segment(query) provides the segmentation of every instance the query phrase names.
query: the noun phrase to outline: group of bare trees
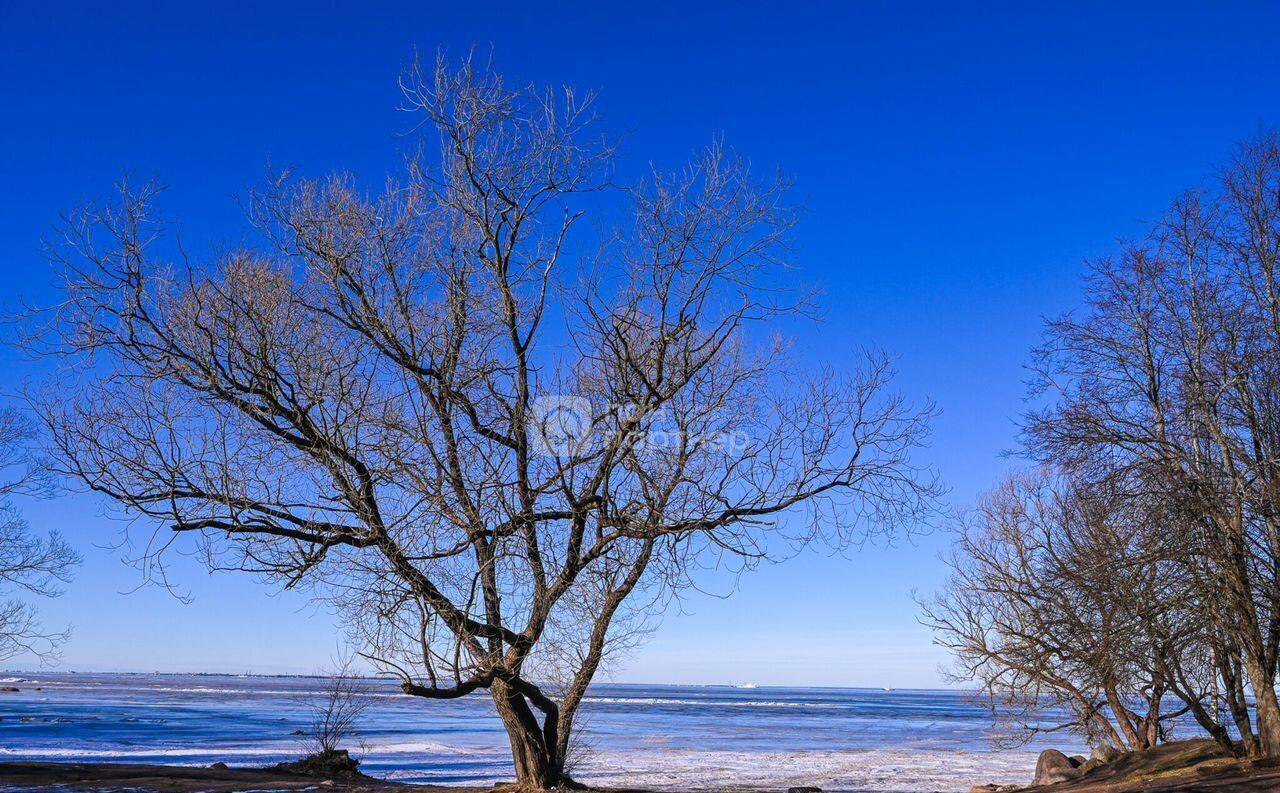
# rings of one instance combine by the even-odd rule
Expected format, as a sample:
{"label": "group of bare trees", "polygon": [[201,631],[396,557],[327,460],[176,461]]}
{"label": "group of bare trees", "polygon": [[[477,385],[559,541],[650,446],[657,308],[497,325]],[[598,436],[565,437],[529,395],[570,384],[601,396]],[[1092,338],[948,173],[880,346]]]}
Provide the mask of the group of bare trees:
{"label": "group of bare trees", "polygon": [[1026,449],[1045,469],[1034,475],[1019,475],[988,496],[965,528],[945,590],[926,606],[927,619],[959,656],[959,676],[978,681],[994,703],[1015,701],[1042,713],[1046,704],[1068,705],[1073,727],[1111,742],[1140,750],[1165,735],[1168,719],[1185,714],[1222,743],[1240,746],[1251,755],[1280,756],[1280,708],[1275,691],[1280,656],[1280,136],[1266,131],[1245,143],[1205,187],[1185,192],[1145,237],[1090,268],[1085,309],[1052,322],[1033,362],[1041,406],[1026,418]]}
{"label": "group of bare trees", "polygon": [[939,643],[951,650],[957,660],[955,679],[976,683],[1000,725],[1002,740],[1015,743],[1042,731],[1076,729],[1094,743],[1139,750],[1150,748],[1169,734],[1168,723],[1177,717],[1192,717],[1229,745],[1229,732],[1219,724],[1213,702],[1214,680],[1203,639],[1197,594],[1189,585],[1181,539],[1153,504],[1142,504],[1115,490],[1113,482],[1090,483],[1054,467],[1015,474],[981,499],[977,509],[965,516],[959,539],[949,560],[951,575],[943,591],[924,605],[926,622],[936,629]]}
{"label": "group of bare trees", "polygon": [[915,523],[931,511],[938,486],[912,456],[927,434],[931,408],[912,405],[892,391],[888,359],[871,353],[825,368],[809,368],[777,333],[809,307],[790,265],[785,183],[755,178],[747,163],[715,145],[677,172],[657,170],[629,185],[617,184],[614,143],[597,128],[590,96],[511,85],[470,60],[406,74],[404,96],[438,145],[412,157],[402,178],[371,195],[345,175],[315,181],[276,174],[247,201],[258,242],[201,259],[167,242],[154,188],[124,189],[116,200],[72,215],[56,252],[66,300],[36,320],[28,349],[60,358],[60,382],[32,396],[61,473],[110,498],[151,530],[146,563],[160,571],[164,550],[185,536],[201,543],[213,565],[257,573],[286,586],[308,586],[342,615],[354,647],[413,696],[445,700],[487,690],[509,734],[518,780],[539,789],[563,783],[577,713],[602,659],[644,619],[640,611],[685,586],[703,565],[748,563],[773,549],[819,539],[837,543]]}

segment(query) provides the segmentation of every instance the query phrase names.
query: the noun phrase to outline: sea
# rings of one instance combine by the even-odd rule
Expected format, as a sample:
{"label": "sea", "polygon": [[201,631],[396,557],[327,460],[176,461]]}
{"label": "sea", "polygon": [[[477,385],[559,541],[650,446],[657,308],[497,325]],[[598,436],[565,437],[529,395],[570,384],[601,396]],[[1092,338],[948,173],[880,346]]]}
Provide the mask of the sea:
{"label": "sea", "polygon": [[[1084,751],[1079,739],[1060,734],[1011,750],[994,748],[990,713],[959,691],[647,685],[599,685],[592,688],[582,711],[583,739],[574,757],[574,777],[591,785],[676,790],[782,790],[794,786],[817,786],[826,791],[966,791],[973,785],[1029,783],[1039,750],[1051,746],[1071,753]],[[264,766],[300,757],[306,749],[296,732],[308,728],[310,704],[325,686],[319,678],[216,675],[43,673],[0,675],[0,686],[19,688],[19,692],[0,693],[0,760]],[[513,779],[505,733],[487,698],[478,695],[452,701],[429,701],[401,694],[394,680],[367,680],[370,703],[349,746],[369,775],[408,782],[485,786]]]}

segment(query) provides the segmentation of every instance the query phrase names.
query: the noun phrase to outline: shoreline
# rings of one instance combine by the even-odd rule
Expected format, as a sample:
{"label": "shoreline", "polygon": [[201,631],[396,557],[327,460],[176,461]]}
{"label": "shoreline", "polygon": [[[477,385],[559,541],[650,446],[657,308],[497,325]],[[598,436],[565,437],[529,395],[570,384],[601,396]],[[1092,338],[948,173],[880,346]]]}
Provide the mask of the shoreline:
{"label": "shoreline", "polygon": [[[487,786],[397,782],[359,774],[302,773],[277,767],[261,768],[228,767],[220,763],[204,767],[132,763],[22,762],[0,762],[0,793],[21,793],[53,789],[105,793],[263,793],[270,791],[341,791],[369,793],[489,793],[522,790],[510,783]],[[958,782],[947,790],[975,793],[1269,793],[1280,789],[1280,760],[1249,761],[1229,757],[1208,740],[1190,740],[1166,744],[1143,753],[1125,755],[1076,779],[1044,786],[978,785],[970,788]],[[736,785],[729,781],[715,786],[692,788],[655,786],[587,787],[582,790],[620,793],[787,793],[783,786]],[[842,793],[842,787],[810,788],[825,793]],[[878,788],[879,793],[893,793],[889,788]]]}
{"label": "shoreline", "polygon": [[[238,768],[219,763],[205,767],[130,763],[16,762],[0,762],[0,792],[9,793],[50,790],[145,793],[266,793],[270,791],[341,791],[369,793],[405,793],[412,790],[427,793],[487,793],[522,790],[511,783],[488,786],[408,783],[380,779],[358,773],[344,774],[303,773],[282,768]],[[1188,740],[1163,745],[1147,752],[1125,755],[1074,780],[1041,786],[974,785],[969,793],[1267,793],[1280,789],[1280,760],[1249,761],[1230,757],[1210,741]],[[612,793],[784,793],[785,788],[727,783],[704,788],[628,787],[587,787],[582,790]],[[822,793],[841,793],[841,787],[807,788]]]}
{"label": "shoreline", "polygon": [[132,791],[136,793],[246,793],[250,791],[298,791],[307,790],[360,791],[371,793],[412,790],[458,793],[481,793],[479,788],[458,788],[435,785],[408,785],[360,775],[338,776],[308,775],[273,769],[210,767],[121,763],[0,762],[0,791],[11,793],[56,789],[80,791]]}

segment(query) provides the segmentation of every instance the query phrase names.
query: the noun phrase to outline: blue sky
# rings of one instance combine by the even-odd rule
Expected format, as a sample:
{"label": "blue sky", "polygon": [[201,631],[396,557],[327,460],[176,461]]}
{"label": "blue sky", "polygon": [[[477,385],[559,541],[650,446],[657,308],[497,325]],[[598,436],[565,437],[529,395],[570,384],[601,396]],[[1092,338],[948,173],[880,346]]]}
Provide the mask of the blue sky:
{"label": "blue sky", "polygon": [[[318,173],[345,168],[373,185],[397,166],[411,121],[397,110],[396,76],[413,54],[493,46],[498,68],[514,79],[598,89],[606,123],[630,131],[623,157],[673,166],[717,135],[764,167],[782,166],[808,208],[796,235],[805,277],[825,284],[828,317],[799,340],[815,355],[841,356],[860,344],[898,353],[904,391],[932,397],[943,410],[929,455],[962,505],[1015,464],[1000,455],[1014,445],[1027,349],[1036,342],[1041,319],[1075,304],[1083,259],[1107,253],[1260,126],[1280,123],[1279,6],[1273,3],[1015,3],[951,4],[853,3],[611,4],[321,3],[265,9],[228,2],[193,11],[179,5],[32,3],[17,0],[0,10],[0,169],[6,190],[0,235],[5,304],[51,299],[40,243],[62,210],[106,193],[122,173],[158,178],[171,187],[165,204],[189,247],[237,239],[244,229],[235,197],[272,162]],[[748,575],[731,598],[691,596],[616,674],[622,681],[931,686],[944,659],[918,624],[910,590],[936,587],[947,537],[940,534],[836,556],[815,551]],[[177,580],[195,596],[188,605],[157,589],[137,591],[138,573],[120,563],[120,528],[90,496],[23,505],[36,528],[59,528],[83,551],[87,563],[66,596],[45,606],[49,623],[74,626],[63,669],[314,671],[333,653],[337,635],[329,619],[298,597],[275,596],[244,576],[209,576],[193,561],[176,561]],[[38,372],[8,350],[0,352],[10,392]]]}

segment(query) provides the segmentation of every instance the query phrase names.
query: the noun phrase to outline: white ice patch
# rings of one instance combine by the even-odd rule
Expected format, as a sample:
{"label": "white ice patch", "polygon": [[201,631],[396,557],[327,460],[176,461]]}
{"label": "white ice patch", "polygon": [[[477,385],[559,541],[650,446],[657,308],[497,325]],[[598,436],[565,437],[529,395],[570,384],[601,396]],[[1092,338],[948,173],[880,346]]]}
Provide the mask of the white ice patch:
{"label": "white ice patch", "polygon": [[664,749],[614,755],[608,754],[593,755],[577,775],[581,782],[601,786],[699,790],[755,789],[785,789],[791,786],[816,786],[828,791],[891,791],[905,793],[923,793],[929,791],[963,791],[980,784],[1029,784],[1037,757],[1035,752],[976,753],[959,751],[874,749],[831,752],[804,751],[761,753]]}
{"label": "white ice patch", "polygon": [[[597,752],[574,775],[582,782],[606,787],[681,790],[775,790],[795,786],[816,786],[828,791],[869,791],[901,793],[925,793],[933,791],[964,791],[977,784],[1028,784],[1037,756],[1034,752],[983,753],[936,750],[851,750],[835,752],[799,751],[764,753],[673,749],[657,746],[629,752]],[[110,749],[53,748],[18,750],[0,747],[0,757],[20,756],[26,759],[107,759],[172,764],[213,757],[250,765],[290,754],[282,747],[210,746],[197,748],[121,747]],[[499,750],[427,741],[410,741],[370,745],[361,754],[366,761],[398,762],[417,756],[430,762],[449,758],[479,761],[495,770],[489,774],[481,770],[474,782],[487,782],[510,777],[509,759]],[[391,770],[386,777],[419,779],[433,775],[430,771]],[[650,747],[661,739],[641,740]]]}

